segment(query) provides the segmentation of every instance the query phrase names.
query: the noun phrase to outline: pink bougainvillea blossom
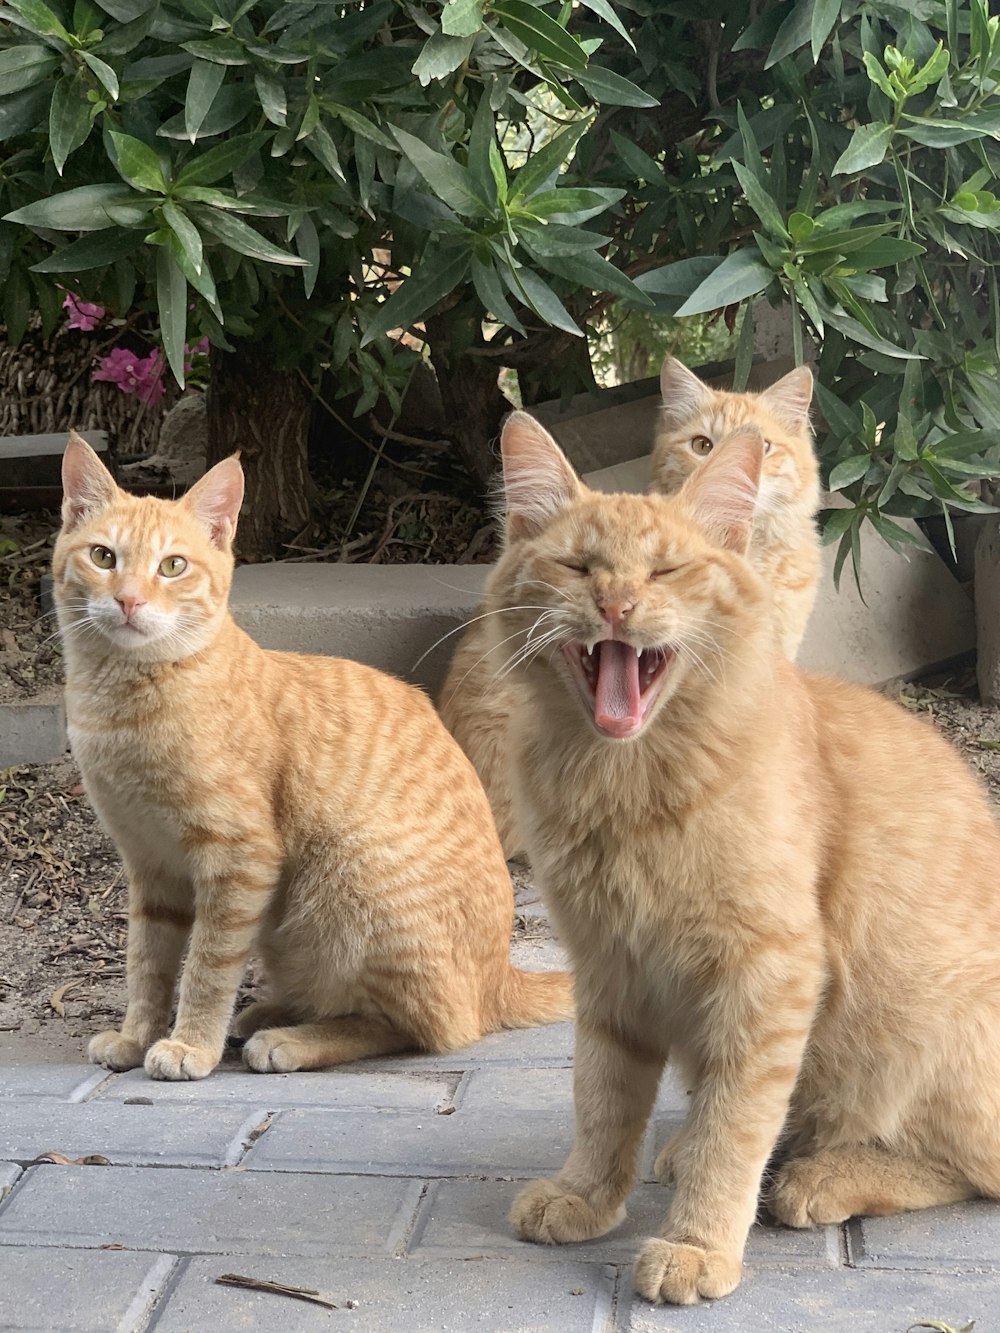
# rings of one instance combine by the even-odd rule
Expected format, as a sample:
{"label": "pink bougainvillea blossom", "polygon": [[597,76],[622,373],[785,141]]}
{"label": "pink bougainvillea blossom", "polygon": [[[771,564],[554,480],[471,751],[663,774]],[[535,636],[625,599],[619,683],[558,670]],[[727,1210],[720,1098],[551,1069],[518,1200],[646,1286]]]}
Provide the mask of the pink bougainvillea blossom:
{"label": "pink bougainvillea blossom", "polygon": [[143,359],[127,349],[114,348],[105,356],[99,359],[91,377],[93,381],[103,381],[116,384],[122,392],[136,396],[145,404],[152,407],[166,394],[163,382],[164,362],[162,353],[155,350]]}
{"label": "pink bougainvillea blossom", "polygon": [[107,311],[101,306],[83,301],[74,293],[67,291],[63,303],[63,308],[68,311],[68,318],[67,323],[69,328],[88,332],[93,330],[104,318]]}

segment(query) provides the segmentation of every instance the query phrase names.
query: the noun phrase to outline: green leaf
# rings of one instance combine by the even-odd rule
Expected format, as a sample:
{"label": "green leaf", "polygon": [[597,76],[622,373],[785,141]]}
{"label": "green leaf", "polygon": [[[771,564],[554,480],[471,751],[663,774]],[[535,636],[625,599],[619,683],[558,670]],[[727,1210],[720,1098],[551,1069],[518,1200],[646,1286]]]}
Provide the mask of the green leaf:
{"label": "green leaf", "polygon": [[606,68],[590,64],[585,71],[580,71],[575,74],[577,81],[601,104],[626,106],[640,108],[651,108],[659,105],[659,100],[647,93],[629,80]]}
{"label": "green leaf", "polygon": [[855,129],[850,142],[833,167],[832,174],[852,174],[868,169],[881,163],[884,159],[894,133],[894,127],[886,122],[876,121]]}
{"label": "green leaf", "polygon": [[537,254],[544,257],[575,254],[594,249],[607,244],[609,238],[588,230],[550,223],[525,222],[520,224],[517,229],[519,239],[530,245]]}
{"label": "green leaf", "polygon": [[774,273],[761,262],[759,251],[754,247],[746,247],[725,257],[722,262],[695,290],[677,312],[678,317],[709,312],[740,301],[764,291],[774,278]]}
{"label": "green leaf", "polygon": [[45,81],[58,64],[58,57],[51,48],[43,45],[25,43],[0,52],[0,98],[40,84]]}
{"label": "green leaf", "polygon": [[841,538],[851,525],[855,511],[851,508],[837,508],[833,509],[825,509],[820,512],[821,538],[822,545],[829,545]]}
{"label": "green leaf", "polygon": [[854,342],[870,349],[898,359],[917,360],[925,359],[918,354],[901,348],[882,337],[872,333],[857,320],[840,311],[828,310],[825,313],[827,322]]}
{"label": "green leaf", "polygon": [[[549,184],[569,157],[579,140],[589,127],[591,121],[585,120],[568,126],[530,157],[525,164],[514,176],[509,196],[511,205],[527,199]],[[532,198],[532,210],[536,209],[539,201]]]}
{"label": "green leaf", "polygon": [[345,178],[336,146],[330,134],[323,125],[318,124],[303,142],[305,147],[313,154],[330,175],[341,182],[347,184]]}
{"label": "green leaf", "polygon": [[425,254],[418,267],[418,275],[407,278],[388,300],[379,307],[361,339],[362,347],[395,328],[406,328],[431,313],[436,305],[453,291],[464,280],[469,268],[471,255],[466,251],[454,253],[447,259]]}
{"label": "green leaf", "polygon": [[9,7],[24,17],[39,35],[53,36],[66,43],[70,44],[70,35],[56,14],[40,0],[7,0]]}
{"label": "green leaf", "polygon": [[2,305],[4,322],[6,326],[6,342],[12,347],[18,346],[26,330],[31,310],[31,302],[29,286],[23,270],[18,266],[13,266],[10,271],[4,284]]}
{"label": "green leaf", "polygon": [[162,207],[162,217],[175,236],[187,256],[193,270],[197,274],[201,273],[203,261],[203,245],[200,233],[183,211],[168,200]]}
{"label": "green leaf", "polygon": [[202,206],[196,205],[191,209],[201,230],[208,233],[231,249],[252,259],[285,265],[303,266],[306,261],[279,248],[237,218],[226,212],[214,212]]}
{"label": "green leaf", "polygon": [[816,228],[816,224],[812,218],[801,212],[793,212],[788,219],[788,230],[794,242],[800,242],[806,240]]}
{"label": "green leaf", "polygon": [[438,198],[460,215],[475,217],[486,217],[489,210],[475,190],[470,172],[450,157],[432,149],[415,136],[393,126],[392,132],[406,156]]}
{"label": "green leaf", "polygon": [[521,202],[520,208],[511,206],[512,213],[526,212],[533,216],[573,225],[583,222],[606,212],[627,193],[618,189],[578,189],[570,187],[561,187],[556,189],[531,196],[529,200]]}
{"label": "green leaf", "polygon": [[849,265],[861,269],[875,269],[899,264],[910,258],[927,252],[925,247],[916,242],[892,236],[883,236],[868,243],[859,249],[850,253]]}
{"label": "green leaf", "polygon": [[138,189],[151,190],[164,195],[168,187],[157,155],[151,147],[134,137],[115,131],[109,131],[116,151],[118,169],[123,178]]}
{"label": "green leaf", "polygon": [[160,332],[168,362],[179,386],[184,388],[184,349],[186,338],[187,306],[187,282],[168,246],[161,245],[157,247],[156,268],[156,285]]}
{"label": "green leaf", "polygon": [[334,115],[358,135],[381,147],[395,153],[396,145],[387,134],[366,117],[351,107],[332,102],[325,102],[327,113]]}
{"label": "green leaf", "polygon": [[198,59],[227,66],[240,66],[250,64],[247,50],[242,43],[231,37],[218,37],[210,40],[181,42],[180,46]]}
{"label": "green leaf", "polygon": [[475,40],[474,36],[455,36],[440,32],[436,32],[426,41],[412,67],[412,72],[424,88],[433,81],[444,79],[463,64],[471,53]]}
{"label": "green leaf", "polygon": [[545,323],[577,336],[584,336],[582,331],[571,317],[554,291],[536,274],[526,267],[513,267],[508,271],[503,269],[501,276],[510,290],[527,304]]}
{"label": "green leaf", "polygon": [[100,8],[122,23],[128,23],[157,8],[157,0],[98,0]]}
{"label": "green leaf", "polygon": [[477,35],[483,26],[483,0],[447,0],[441,16],[441,26],[443,33],[453,37],[471,37]]}
{"label": "green leaf", "polygon": [[905,554],[908,546],[930,552],[934,549],[926,539],[877,511],[869,510],[867,516],[883,540],[900,554]]}
{"label": "green leaf", "polygon": [[774,235],[786,241],[790,239],[790,234],[784,223],[781,213],[773,197],[753,172],[746,166],[734,161],[731,164],[748,203],[765,228]]}
{"label": "green leaf", "polygon": [[584,70],[588,63],[588,57],[579,41],[544,11],[522,0],[494,0],[491,12],[500,19],[506,29],[537,54],[566,68],[576,71]]}
{"label": "green leaf", "polygon": [[494,119],[488,96],[480,97],[469,136],[466,157],[472,188],[484,202],[490,211],[495,211],[498,205],[501,176],[503,195],[506,200],[507,188],[506,174],[501,159],[500,171],[496,172],[491,156],[491,149],[498,152],[494,131]]}
{"label": "green leaf", "polygon": [[852,456],[840,462],[831,470],[828,482],[828,490],[833,491],[839,491],[864,477],[871,465],[871,456],[867,453]]}
{"label": "green leaf", "polygon": [[82,58],[95,75],[114,103],[119,99],[120,91],[118,78],[114,70],[105,62],[89,51],[81,51]]}
{"label": "green leaf", "polygon": [[83,144],[89,135],[91,127],[90,104],[86,99],[86,87],[77,74],[62,76],[56,83],[52,96],[49,119],[49,138],[53,161],[58,174],[62,175],[66,160],[72,152]]}
{"label": "green leaf", "polygon": [[580,0],[581,4],[595,13],[612,27],[624,38],[631,48],[635,51],[635,43],[627,30],[610,4],[605,0]]}
{"label": "green leaf", "polygon": [[471,275],[474,287],[485,311],[523,336],[525,332],[521,323],[504,295],[503,290],[494,268],[490,265],[483,264],[473,256],[471,268]]}
{"label": "green leaf", "polygon": [[652,307],[655,303],[635,285],[621,270],[593,250],[569,254],[539,254],[538,259],[549,271],[585,289],[611,293],[629,301],[633,307]]}
{"label": "green leaf", "polygon": [[315,224],[309,214],[304,214],[294,236],[297,253],[307,263],[302,271],[305,299],[311,298],[318,276],[321,252],[319,238]]}
{"label": "green leaf", "polygon": [[823,47],[840,18],[841,0],[815,0],[811,18],[810,34],[813,63],[817,63]]}
{"label": "green leaf", "polygon": [[263,113],[270,123],[280,127],[286,125],[287,111],[287,99],[284,85],[273,75],[262,70],[256,70],[254,76],[254,82]]}
{"label": "green leaf", "polygon": [[660,268],[649,270],[635,278],[635,284],[642,292],[681,298],[690,296],[724,261],[718,256],[696,256],[671,263]]}
{"label": "green leaf", "polygon": [[38,273],[80,273],[112,263],[139,248],[144,243],[142,230],[109,229],[87,234],[32,266],[31,271]]}
{"label": "green leaf", "polygon": [[813,4],[808,0],[794,0],[792,7],[777,32],[766,59],[764,68],[768,69],[812,40],[812,16]]}
{"label": "green leaf", "polygon": [[126,186],[118,183],[106,183],[80,187],[36,202],[7,214],[3,220],[46,229],[72,231],[94,231],[116,226],[142,226],[147,220],[149,210],[156,201],[142,199]]}
{"label": "green leaf", "polygon": [[191,68],[187,88],[184,107],[184,117],[186,136],[194,143],[216,96],[225,79],[226,67],[197,58]]}
{"label": "green leaf", "polygon": [[882,93],[894,104],[899,101],[900,94],[890,83],[883,67],[876,56],[866,50],[863,54],[863,61],[870,81],[877,86]]}
{"label": "green leaf", "polygon": [[253,153],[263,147],[269,137],[266,131],[235,137],[213,147],[186,161],[175,177],[175,188],[180,189],[209,185],[230,175],[245,163]]}

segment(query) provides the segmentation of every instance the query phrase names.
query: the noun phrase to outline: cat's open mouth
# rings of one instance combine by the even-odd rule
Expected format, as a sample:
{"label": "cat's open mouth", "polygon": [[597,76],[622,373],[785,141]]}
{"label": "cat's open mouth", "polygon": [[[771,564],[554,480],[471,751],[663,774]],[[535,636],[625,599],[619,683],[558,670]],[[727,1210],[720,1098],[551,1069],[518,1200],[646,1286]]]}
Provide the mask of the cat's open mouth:
{"label": "cat's open mouth", "polygon": [[574,643],[565,645],[563,651],[586,704],[593,709],[594,724],[603,735],[618,739],[634,737],[642,728],[667,676],[676,653],[668,647],[638,649],[619,640],[602,640],[590,648],[586,644]]}

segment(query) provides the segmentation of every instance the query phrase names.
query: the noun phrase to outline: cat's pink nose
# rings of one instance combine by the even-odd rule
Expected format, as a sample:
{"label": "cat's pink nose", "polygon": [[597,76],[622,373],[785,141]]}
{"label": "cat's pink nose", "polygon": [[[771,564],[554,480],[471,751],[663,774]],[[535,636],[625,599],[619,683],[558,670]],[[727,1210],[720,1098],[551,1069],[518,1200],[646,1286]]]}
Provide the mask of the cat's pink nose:
{"label": "cat's pink nose", "polygon": [[120,596],[115,598],[125,617],[126,622],[130,622],[136,609],[146,604],[144,599],[133,596]]}
{"label": "cat's pink nose", "polygon": [[627,598],[603,598],[599,603],[599,607],[604,618],[613,626],[619,624],[633,611],[635,603]]}

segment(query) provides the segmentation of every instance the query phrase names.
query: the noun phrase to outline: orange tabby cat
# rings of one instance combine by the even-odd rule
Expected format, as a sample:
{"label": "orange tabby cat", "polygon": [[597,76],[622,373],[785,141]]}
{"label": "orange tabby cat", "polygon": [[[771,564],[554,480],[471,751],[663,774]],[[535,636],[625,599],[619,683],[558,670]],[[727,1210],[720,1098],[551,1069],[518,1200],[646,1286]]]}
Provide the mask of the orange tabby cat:
{"label": "orange tabby cat", "polygon": [[[65,453],[63,523],[53,559],[55,597],[65,648],[69,734],[88,795],[121,853],[129,876],[128,1005],[123,1027],[91,1040],[90,1060],[118,1070],[141,1065],[156,1079],[204,1078],[221,1057],[239,983],[252,950],[264,958],[273,995],[240,1015],[246,1063],[258,1072],[311,1068],[414,1047],[441,1051],[469,1043],[490,1030],[555,1021],[571,1014],[570,980],[565,973],[529,974],[512,968],[507,951],[514,907],[511,886],[485,796],[469,763],[419,690],[351,661],[263,651],[233,623],[226,607],[233,569],[232,542],[243,495],[243,473],[235,458],[219,463],[179,502],[133,497],[120,490],[88,445],[74,436]],[[176,1020],[168,1035],[175,981],[186,945]]]}
{"label": "orange tabby cat", "polygon": [[[734,393],[711,389],[673,357],[666,358],[660,375],[664,414],[651,461],[651,492],[671,494],[710,456],[715,445],[729,432],[748,423],[756,426],[768,441],[749,555],[752,563],[771,585],[775,623],[782,648],[791,659],[796,654],[815,599],[820,569],[820,545],[814,521],[820,499],[818,470],[808,417],[813,385],[809,367],[795,369],[762,393]],[[496,579],[492,575],[485,586],[485,603],[461,639],[440,698],[441,717],[475,765],[491,803],[506,856],[523,855],[524,841],[517,828],[512,805],[509,748],[509,718],[519,706],[520,685],[516,674],[509,670],[518,639],[491,648],[490,618],[496,613]],[[536,640],[547,628],[546,607],[531,586],[524,588],[525,606],[539,611]]]}
{"label": "orange tabby cat", "polygon": [[558,1176],[526,1185],[515,1202],[511,1219],[521,1238],[573,1243],[601,1235],[622,1221],[638,1150],[668,1053],[693,1091],[687,1122],[657,1159],[658,1174],[676,1184],[659,1236],[644,1243],[634,1271],[638,1291],[651,1300],[690,1303],[735,1288],[765,1166],[779,1141],[786,1156],[768,1200],[779,1221],[799,1227],[1000,1193],[1000,899],[995,884],[1000,838],[986,799],[961,760],[933,730],[874,692],[796,670],[776,648],[768,586],[747,559],[764,444],[757,433],[740,429],[670,498],[589,493],[541,425],[516,413],[502,436],[510,540],[497,572],[495,637],[524,643],[541,603],[553,636],[522,656],[517,672],[527,705],[514,717],[515,811],[551,914],[574,965],[578,1014],[575,1068],[576,1142]]}

